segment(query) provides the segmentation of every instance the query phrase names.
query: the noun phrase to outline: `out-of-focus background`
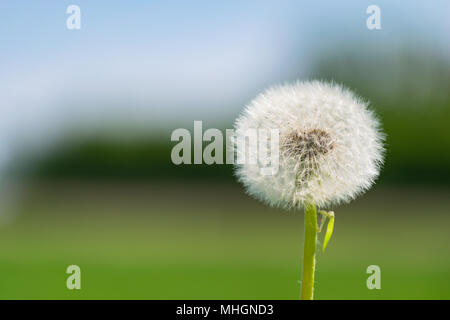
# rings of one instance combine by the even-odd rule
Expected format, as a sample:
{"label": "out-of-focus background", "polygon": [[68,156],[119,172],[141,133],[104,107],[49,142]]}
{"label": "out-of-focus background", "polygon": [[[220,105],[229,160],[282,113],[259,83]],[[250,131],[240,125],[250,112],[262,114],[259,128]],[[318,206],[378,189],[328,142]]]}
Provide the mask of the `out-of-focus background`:
{"label": "out-of-focus background", "polygon": [[[315,295],[317,299],[450,299],[450,6],[448,1],[363,1],[150,1],[22,1],[0,3],[0,298],[6,299],[173,299],[298,299],[303,235],[303,213],[271,209],[248,197],[233,176],[231,165],[174,165],[170,160],[172,130],[180,127],[193,131],[193,120],[202,120],[204,128],[233,128],[233,121],[247,102],[270,85],[298,79],[325,79],[343,83],[370,100],[387,133],[386,164],[375,187],[351,204],[333,208],[336,214],[335,233],[325,254],[319,256]],[[65,269],[71,264],[81,266],[82,290],[67,290]],[[366,289],[366,267],[377,264],[381,269],[381,290]],[[66,29],[67,7],[73,3],[81,8],[81,30]],[[381,30],[369,30],[366,25],[368,5],[379,5],[381,12]]]}

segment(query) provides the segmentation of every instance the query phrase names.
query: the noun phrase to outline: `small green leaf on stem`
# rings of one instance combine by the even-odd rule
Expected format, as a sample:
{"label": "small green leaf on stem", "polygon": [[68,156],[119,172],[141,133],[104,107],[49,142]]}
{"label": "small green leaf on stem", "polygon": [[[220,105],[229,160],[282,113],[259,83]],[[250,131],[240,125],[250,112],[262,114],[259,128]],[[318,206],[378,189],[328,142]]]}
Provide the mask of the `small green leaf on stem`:
{"label": "small green leaf on stem", "polygon": [[328,215],[329,219],[324,239],[323,247],[323,251],[325,251],[327,245],[332,235],[334,227],[334,214],[333,212],[329,212]]}

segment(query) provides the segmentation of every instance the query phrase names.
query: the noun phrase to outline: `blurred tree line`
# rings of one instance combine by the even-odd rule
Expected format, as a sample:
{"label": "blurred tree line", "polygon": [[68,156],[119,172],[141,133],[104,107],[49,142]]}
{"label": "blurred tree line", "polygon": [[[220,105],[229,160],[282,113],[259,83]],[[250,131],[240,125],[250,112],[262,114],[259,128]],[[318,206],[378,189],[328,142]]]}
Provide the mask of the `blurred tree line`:
{"label": "blurred tree line", "polygon": [[[381,183],[437,183],[446,184],[450,182],[450,69],[448,60],[428,52],[418,53],[416,49],[412,55],[407,49],[400,54],[390,54],[362,56],[352,52],[339,50],[339,54],[330,53],[319,58],[309,78],[331,80],[345,84],[364,97],[370,100],[372,107],[380,117],[387,136],[386,145],[387,149],[386,162],[380,178]],[[122,142],[93,136],[68,144],[62,144],[51,152],[29,162],[27,173],[35,178],[118,179],[148,180],[157,179],[206,179],[228,181],[234,180],[232,165],[173,165],[170,158],[172,148],[177,142],[170,142],[170,133],[174,128],[168,128],[167,132],[159,134],[157,138],[151,136],[134,142]],[[225,119],[221,129],[232,128],[233,119]]]}

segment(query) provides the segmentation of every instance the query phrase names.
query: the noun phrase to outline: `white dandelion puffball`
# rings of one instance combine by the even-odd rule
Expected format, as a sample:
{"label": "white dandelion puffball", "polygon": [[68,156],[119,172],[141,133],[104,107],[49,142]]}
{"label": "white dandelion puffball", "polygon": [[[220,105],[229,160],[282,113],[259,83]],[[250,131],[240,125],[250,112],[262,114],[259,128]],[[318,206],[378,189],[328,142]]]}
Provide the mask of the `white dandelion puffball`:
{"label": "white dandelion puffball", "polygon": [[[235,124],[235,148],[237,139],[246,137],[248,130],[279,130],[279,156],[278,171],[272,175],[261,174],[260,164],[247,161],[236,165],[236,175],[246,188],[249,194],[273,206],[286,208],[303,207],[306,201],[314,201],[320,208],[349,201],[370,188],[377,176],[383,161],[384,151],[383,145],[384,137],[379,122],[373,112],[368,109],[369,103],[360,98],[347,88],[337,84],[318,81],[311,81],[275,86],[258,95],[246,108]],[[258,155],[265,154],[269,157],[271,151],[270,143],[258,145]],[[236,148],[238,155],[246,152]]]}

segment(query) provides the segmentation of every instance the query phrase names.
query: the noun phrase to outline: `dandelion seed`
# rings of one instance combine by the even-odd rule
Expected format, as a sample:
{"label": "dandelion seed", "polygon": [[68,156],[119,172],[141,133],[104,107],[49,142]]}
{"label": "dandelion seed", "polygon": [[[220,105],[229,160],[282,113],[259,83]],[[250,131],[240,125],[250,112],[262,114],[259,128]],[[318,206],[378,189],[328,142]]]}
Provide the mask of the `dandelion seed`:
{"label": "dandelion seed", "polygon": [[[373,113],[368,108],[368,103],[341,85],[315,81],[311,82],[300,82],[274,87],[261,94],[247,106],[243,113],[236,121],[235,128],[238,135],[249,129],[278,129],[280,133],[280,152],[279,171],[273,176],[262,176],[257,169],[258,164],[245,163],[236,167],[236,175],[245,186],[249,194],[273,206],[288,208],[295,207],[303,207],[306,200],[311,198],[320,208],[349,201],[370,188],[378,175],[383,159],[383,144],[384,136],[381,131],[379,122]],[[266,154],[271,154],[268,149]]]}

